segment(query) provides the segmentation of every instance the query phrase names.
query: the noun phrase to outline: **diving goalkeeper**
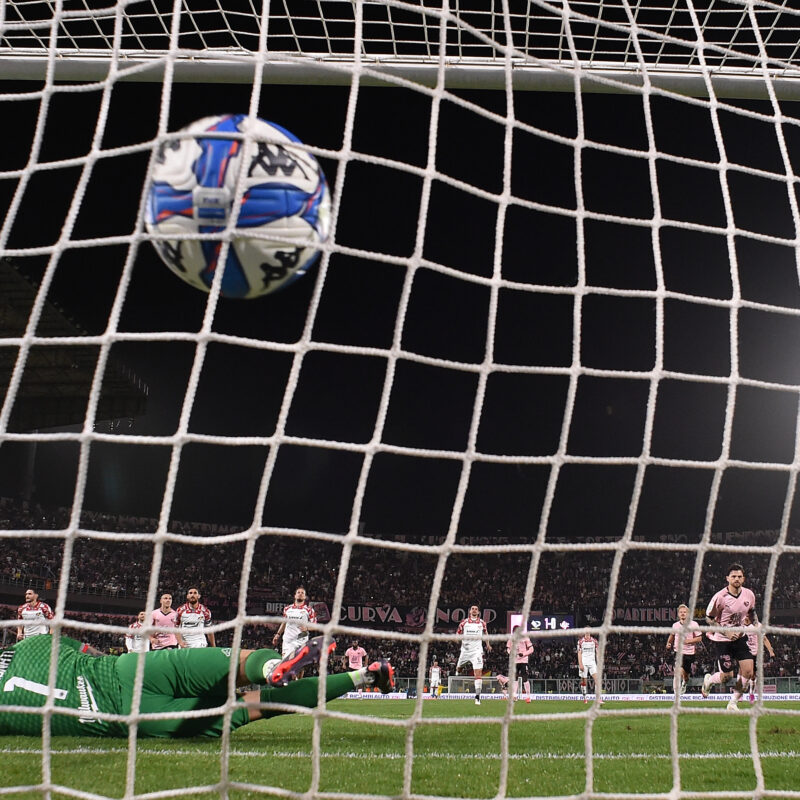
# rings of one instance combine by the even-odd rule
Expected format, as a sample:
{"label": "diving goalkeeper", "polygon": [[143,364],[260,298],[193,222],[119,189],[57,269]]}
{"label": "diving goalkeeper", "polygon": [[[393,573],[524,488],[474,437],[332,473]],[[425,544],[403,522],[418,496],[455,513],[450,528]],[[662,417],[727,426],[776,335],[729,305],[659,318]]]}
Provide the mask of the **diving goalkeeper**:
{"label": "diving goalkeeper", "polygon": [[[219,708],[227,703],[231,653],[230,648],[209,648],[153,651],[143,654],[144,670],[138,724],[138,734],[143,737],[180,738],[200,736],[221,737],[226,719],[220,709],[205,715],[185,717],[185,713]],[[97,718],[99,714],[130,715],[139,653],[129,653],[119,656],[106,656],[74,639],[59,637],[51,732],[55,735],[125,737],[129,733],[127,723]],[[323,636],[310,640],[285,659],[272,649],[242,650],[238,656],[236,686],[259,684],[262,688],[245,692],[229,718],[232,730],[254,721],[288,712],[263,709],[243,703],[277,703],[307,707],[317,706],[319,677],[291,680],[310,664],[318,662],[323,651]],[[37,636],[0,651],[0,735],[41,735],[43,712],[24,710],[43,707],[47,700],[52,636]],[[326,697],[329,701],[359,686],[373,686],[387,694],[394,686],[393,669],[387,660],[377,661],[359,670],[325,676]],[[164,719],[145,716],[168,713],[180,716]],[[336,647],[332,641],[328,646],[329,654]],[[58,713],[61,708],[72,713]]]}

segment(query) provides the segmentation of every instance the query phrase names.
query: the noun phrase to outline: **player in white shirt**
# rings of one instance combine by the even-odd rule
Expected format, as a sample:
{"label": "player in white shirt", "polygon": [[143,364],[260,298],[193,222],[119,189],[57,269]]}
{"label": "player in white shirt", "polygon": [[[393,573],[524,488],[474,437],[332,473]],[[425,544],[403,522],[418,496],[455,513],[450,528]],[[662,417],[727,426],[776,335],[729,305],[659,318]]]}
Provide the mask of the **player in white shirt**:
{"label": "player in white shirt", "polygon": [[146,652],[150,650],[150,640],[148,636],[138,632],[146,625],[146,611],[140,611],[137,616],[137,620],[129,625],[130,633],[125,635],[125,644],[127,652]]}
{"label": "player in white shirt", "polygon": [[282,657],[286,658],[309,640],[308,624],[316,623],[316,615],[312,607],[308,604],[306,591],[303,586],[298,586],[294,595],[294,602],[284,608],[283,615],[284,619],[278,631],[273,638],[273,645],[277,646],[279,640],[283,637],[281,651]]}
{"label": "player in white shirt", "polygon": [[211,632],[206,635],[204,628],[211,622],[211,614],[208,608],[200,602],[200,594],[198,588],[190,587],[187,592],[186,602],[176,610],[176,627],[180,629],[183,642],[181,646],[189,648],[203,648],[208,646],[215,647],[215,635]]}
{"label": "player in white shirt", "polygon": [[[463,666],[470,663],[474,677],[475,705],[481,705],[483,658],[483,637],[488,633],[486,625],[480,614],[480,609],[476,604],[470,607],[468,616],[461,621],[457,630],[457,634],[462,637],[461,648],[456,668],[459,672]],[[487,651],[492,652],[491,644],[487,641]]]}
{"label": "player in white shirt", "polygon": [[429,672],[429,688],[430,694],[433,699],[438,699],[441,680],[441,670],[436,658],[434,658]]}
{"label": "player in white shirt", "polygon": [[17,608],[17,618],[20,622],[17,628],[16,639],[20,640],[43,634],[49,634],[50,630],[45,620],[53,619],[54,615],[50,606],[46,603],[39,600],[39,595],[30,587],[25,593],[25,603]]}
{"label": "player in white shirt", "polygon": [[602,692],[601,677],[599,673],[598,660],[599,644],[587,628],[584,634],[578,642],[577,650],[579,675],[581,680],[580,686],[583,697],[584,703],[588,702],[587,689],[588,677],[592,678],[596,695],[600,703],[604,703],[601,697]]}
{"label": "player in white shirt", "polygon": [[696,655],[696,645],[703,639],[699,624],[694,620],[689,619],[690,609],[683,603],[677,608],[678,619],[672,626],[672,631],[668,638],[666,648],[669,652],[677,653],[680,647],[682,654],[682,664],[680,673],[676,672],[674,678],[674,689],[676,698],[683,694],[686,688],[686,684]]}

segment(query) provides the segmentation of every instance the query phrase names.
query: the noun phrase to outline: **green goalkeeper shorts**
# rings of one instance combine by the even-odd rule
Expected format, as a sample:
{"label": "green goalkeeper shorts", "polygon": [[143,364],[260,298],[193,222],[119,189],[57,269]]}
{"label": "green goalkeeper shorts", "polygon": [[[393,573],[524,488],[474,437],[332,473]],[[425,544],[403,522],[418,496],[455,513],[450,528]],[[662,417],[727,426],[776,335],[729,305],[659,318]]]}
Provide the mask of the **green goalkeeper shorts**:
{"label": "green goalkeeper shorts", "polygon": [[[148,719],[146,715],[169,713],[185,714],[185,712],[217,709],[228,701],[229,674],[231,667],[231,650],[227,648],[197,648],[146,652],[139,713],[146,716],[138,721],[138,732],[141,737],[180,738],[201,736],[220,737],[224,727],[224,714],[217,710],[206,715],[165,719]],[[123,714],[131,713],[138,658],[137,653],[129,653],[118,657],[116,669],[121,685]],[[244,706],[233,709],[229,728],[235,729],[249,722],[249,712]]]}

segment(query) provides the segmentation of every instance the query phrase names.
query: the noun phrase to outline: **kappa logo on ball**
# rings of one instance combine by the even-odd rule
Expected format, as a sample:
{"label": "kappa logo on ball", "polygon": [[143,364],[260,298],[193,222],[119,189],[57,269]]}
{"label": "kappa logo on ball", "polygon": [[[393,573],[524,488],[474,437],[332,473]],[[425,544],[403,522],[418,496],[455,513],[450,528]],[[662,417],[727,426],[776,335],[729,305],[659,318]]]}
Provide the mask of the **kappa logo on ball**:
{"label": "kappa logo on ball", "polygon": [[[155,248],[164,263],[185,282],[208,293],[218,270],[224,268],[220,291],[224,298],[256,298],[287,286],[311,268],[329,234],[331,198],[326,178],[317,161],[296,136],[275,123],[241,114],[206,117],[180,130],[181,137],[160,144],[155,158],[147,200],[145,223]],[[221,255],[227,241],[227,254],[223,262]],[[234,202],[238,191],[242,200]]]}

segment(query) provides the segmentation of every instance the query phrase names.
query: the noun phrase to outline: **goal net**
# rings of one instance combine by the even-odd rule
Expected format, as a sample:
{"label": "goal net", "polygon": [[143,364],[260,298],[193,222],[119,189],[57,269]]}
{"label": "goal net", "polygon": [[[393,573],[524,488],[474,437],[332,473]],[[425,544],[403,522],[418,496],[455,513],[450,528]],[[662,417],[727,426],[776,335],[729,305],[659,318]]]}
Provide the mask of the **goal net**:
{"label": "goal net", "polygon": [[[340,0],[264,2],[23,0],[0,3],[0,99],[5,131],[0,149],[0,591],[2,642],[16,639],[16,609],[31,586],[53,607],[52,631],[118,649],[135,614],[196,586],[211,609],[217,645],[268,647],[298,584],[305,586],[318,615],[314,630],[339,643],[321,674],[343,671],[342,654],[356,640],[372,658],[390,657],[406,706],[321,704],[303,717],[299,733],[267,721],[253,739],[226,733],[213,749],[191,749],[216,765],[207,781],[185,773],[161,783],[146,761],[135,715],[119,751],[116,781],[99,786],[64,768],[52,730],[53,696],[44,708],[42,744],[2,743],[0,794],[294,796],[649,797],[800,796],[791,760],[798,704],[769,705],[770,694],[792,698],[800,617],[796,485],[800,454],[800,215],[796,193],[800,145],[800,13],[785,2],[661,0],[422,2]],[[288,288],[254,300],[235,300],[188,286],[163,266],[144,220],[156,155],[195,120],[229,112],[270,120],[296,134],[327,175],[332,197],[330,229],[316,265]],[[669,694],[684,658],[664,650],[679,603],[699,619],[733,563],[742,563],[760,615],[759,655],[768,636],[778,656],[757,673],[756,699],[738,712],[739,735],[712,752],[706,744],[728,722],[724,703],[614,701],[618,685]],[[542,702],[578,692],[576,641],[585,628],[597,639],[607,701],[578,707],[489,703],[451,715],[426,699],[431,660],[442,666],[441,686],[472,695],[475,680],[456,674],[459,623],[476,603],[488,625],[482,691],[497,694],[521,669],[507,656],[512,617],[523,620],[534,647],[527,690]],[[336,770],[360,745],[347,734],[368,726],[387,762]],[[688,677],[690,698],[715,660],[704,644]],[[723,759],[735,779],[698,769],[699,759]],[[254,767],[256,750],[290,777]],[[289,753],[276,736],[299,737]]]}

